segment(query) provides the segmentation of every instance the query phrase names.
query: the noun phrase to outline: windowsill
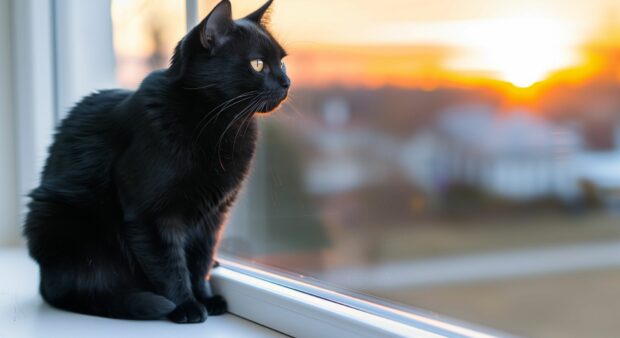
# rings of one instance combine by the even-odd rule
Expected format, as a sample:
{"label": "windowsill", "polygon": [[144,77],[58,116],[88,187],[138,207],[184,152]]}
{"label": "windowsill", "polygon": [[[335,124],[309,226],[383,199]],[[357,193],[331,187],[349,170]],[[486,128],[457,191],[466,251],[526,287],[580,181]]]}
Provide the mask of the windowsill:
{"label": "windowsill", "polygon": [[434,315],[403,311],[389,305],[383,305],[348,296],[330,288],[324,288],[314,283],[289,278],[283,274],[273,273],[264,269],[219,257],[220,268],[214,269],[211,278],[213,290],[227,299],[230,312],[293,337],[337,337],[341,338],[410,337],[471,337],[486,338],[510,335],[447,320]]}
{"label": "windowsill", "polygon": [[110,319],[83,315],[57,310],[44,303],[37,291],[38,285],[38,269],[36,265],[28,256],[24,249],[0,249],[0,270],[2,274],[0,281],[0,337],[115,337],[207,337],[211,338],[222,337],[283,337],[282,334],[231,314],[209,318],[205,323],[182,325],[164,321],[134,321]]}
{"label": "windowsill", "polygon": [[38,267],[23,248],[0,249],[0,270],[3,276],[0,280],[0,337],[156,337],[285,337],[282,333],[297,337],[487,337],[494,336],[432,318],[417,317],[411,326],[396,320],[376,315],[336,302],[272,282],[250,273],[246,274],[224,266],[214,270],[212,276],[214,290],[225,297],[229,304],[230,314],[209,318],[205,323],[181,325],[165,321],[135,321],[111,319],[84,315],[58,310],[45,304],[38,293]]}

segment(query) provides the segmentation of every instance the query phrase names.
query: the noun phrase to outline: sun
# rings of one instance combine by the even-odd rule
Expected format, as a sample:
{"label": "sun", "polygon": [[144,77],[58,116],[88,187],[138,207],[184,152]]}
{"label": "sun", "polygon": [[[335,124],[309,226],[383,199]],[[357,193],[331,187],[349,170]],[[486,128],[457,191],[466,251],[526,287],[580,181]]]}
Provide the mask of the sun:
{"label": "sun", "polygon": [[508,18],[481,20],[472,21],[463,26],[463,31],[458,38],[463,47],[469,50],[470,54],[466,60],[459,61],[459,66],[479,70],[484,70],[493,74],[498,79],[509,82],[518,87],[527,88],[547,77],[553,72],[579,62],[575,50],[575,42],[570,30],[562,22],[551,18],[537,17],[514,17]]}

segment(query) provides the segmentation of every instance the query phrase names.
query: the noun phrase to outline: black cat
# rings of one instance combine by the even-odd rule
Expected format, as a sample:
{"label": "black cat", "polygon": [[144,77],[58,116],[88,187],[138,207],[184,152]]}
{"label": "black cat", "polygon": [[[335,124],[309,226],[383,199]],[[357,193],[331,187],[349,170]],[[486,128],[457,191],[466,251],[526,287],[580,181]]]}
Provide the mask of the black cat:
{"label": "black cat", "polygon": [[49,304],[66,310],[114,318],[147,319],[169,318],[178,323],[203,322],[208,314],[218,314],[226,311],[226,302],[219,296],[212,297],[208,294],[205,280],[213,263],[213,256],[227,211],[235,199],[252,160],[257,136],[254,114],[272,111],[286,98],[290,84],[282,60],[286,53],[265,27],[263,18],[272,1],[243,19],[232,21],[230,1],[224,0],[219,3],[206,18],[180,41],[168,69],[153,72],[145,79],[137,91],[109,90],[90,95],[77,104],[59,127],[42,175],[41,185],[32,192],[24,231],[31,255],[40,265],[40,293]]}

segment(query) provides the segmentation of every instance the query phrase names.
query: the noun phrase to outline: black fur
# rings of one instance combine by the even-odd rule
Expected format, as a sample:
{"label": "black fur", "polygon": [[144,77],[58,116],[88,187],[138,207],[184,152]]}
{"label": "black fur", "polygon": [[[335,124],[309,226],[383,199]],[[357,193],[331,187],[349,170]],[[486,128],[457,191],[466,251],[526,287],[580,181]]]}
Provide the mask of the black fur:
{"label": "black fur", "polygon": [[[77,104],[59,127],[43,172],[40,186],[32,191],[24,232],[31,255],[40,265],[40,292],[48,303],[62,309],[100,316],[134,319],[156,319],[166,317],[180,323],[204,321],[208,314],[219,314],[226,310],[224,298],[209,295],[205,280],[213,263],[214,252],[226,213],[234,201],[249,168],[255,147],[257,129],[254,114],[274,110],[286,97],[290,83],[280,62],[286,53],[264,27],[260,11],[243,20],[232,21],[230,2],[226,0],[219,3],[209,16],[184,37],[177,47],[170,68],[151,73],[136,91],[109,90],[90,95]],[[264,59],[266,70],[260,74],[251,68],[250,59]]]}

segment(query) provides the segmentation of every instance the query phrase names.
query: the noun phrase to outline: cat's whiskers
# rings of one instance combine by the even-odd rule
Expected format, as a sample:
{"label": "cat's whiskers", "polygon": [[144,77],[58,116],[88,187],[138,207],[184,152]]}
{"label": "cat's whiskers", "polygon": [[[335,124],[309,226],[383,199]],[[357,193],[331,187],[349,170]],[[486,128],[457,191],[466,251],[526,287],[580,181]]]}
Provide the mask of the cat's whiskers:
{"label": "cat's whiskers", "polygon": [[291,108],[292,112],[296,113],[298,117],[299,117],[303,124],[307,124],[308,123],[306,115],[305,115],[295,106],[293,98],[290,94],[287,100],[284,104],[288,105],[289,108]]}
{"label": "cat's whiskers", "polygon": [[[220,104],[214,108],[210,111],[206,113],[199,123],[199,124],[203,122],[205,118],[219,116],[222,112],[230,106],[238,103],[243,101],[247,98],[258,92],[258,91],[254,90],[249,92],[243,93],[235,97],[225,101]],[[218,112],[213,115],[210,114],[217,110],[220,109]],[[210,120],[206,123],[210,123],[211,118]]]}
{"label": "cat's whiskers", "polygon": [[[231,106],[235,105],[244,101],[254,99],[257,94],[256,95],[252,94],[254,95],[249,95],[235,102],[228,104],[224,107],[216,114],[214,116],[212,119],[214,119],[214,122],[216,122],[224,111]],[[211,122],[209,121],[208,121],[207,124]]]}
{"label": "cat's whiskers", "polygon": [[220,137],[220,144],[228,129],[232,127],[236,122],[247,115],[247,116],[251,116],[256,110],[258,104],[261,100],[261,99],[258,94],[252,102],[245,107],[242,111],[238,113],[231,123],[229,123],[227,127],[224,131]]}
{"label": "cat's whiskers", "polygon": [[[195,146],[197,142],[199,142],[200,138],[206,127],[224,111],[232,105],[237,104],[244,101],[252,98],[258,91],[255,90],[241,94],[220,104],[207,113],[206,113],[204,117],[199,121],[195,130],[198,129],[198,133],[194,132],[194,135],[192,145]],[[212,115],[215,110],[220,109],[218,112]]]}
{"label": "cat's whiskers", "polygon": [[255,98],[255,100],[251,103],[239,113],[233,119],[227,126],[222,134],[221,134],[216,147],[217,149],[218,159],[222,168],[225,169],[221,159],[221,148],[222,142],[226,134],[231,127],[247,114],[251,115],[255,112],[255,108],[262,98],[258,94]]}
{"label": "cat's whiskers", "polygon": [[245,133],[247,129],[251,123],[251,119],[256,111],[260,111],[262,106],[263,106],[265,101],[259,99],[253,108],[248,111],[250,112],[245,114],[246,116],[244,120],[241,123],[235,135],[233,142],[233,146],[232,148],[234,153],[237,138],[242,128],[243,129],[244,127],[244,123],[245,125],[245,130],[243,134],[242,133],[242,137],[245,137]]}
{"label": "cat's whiskers", "polygon": [[[251,123],[247,123],[247,124],[242,135],[242,137],[245,137],[247,131]],[[260,110],[260,106],[259,109],[256,110],[258,111]],[[264,106],[264,102],[263,100],[263,104]],[[250,116],[252,116],[251,114]]]}
{"label": "cat's whiskers", "polygon": [[[194,127],[194,133],[193,138],[194,138],[202,132],[202,125],[206,119],[210,117],[212,112],[227,104],[243,95],[243,94],[223,102],[205,114],[204,115],[197,124],[195,128]],[[195,130],[198,130],[196,129],[200,129],[199,133],[196,133]]]}

